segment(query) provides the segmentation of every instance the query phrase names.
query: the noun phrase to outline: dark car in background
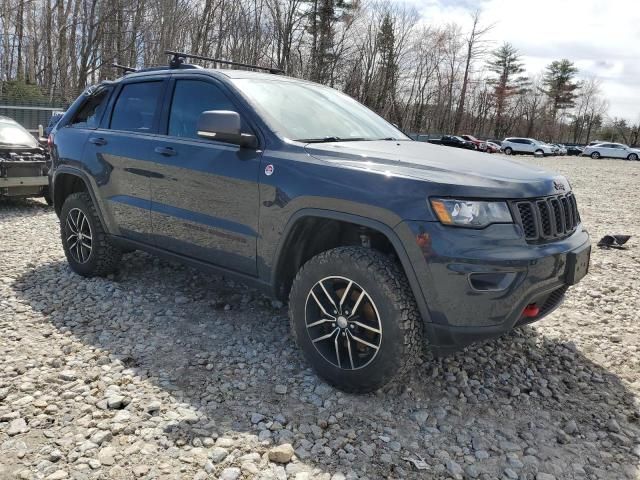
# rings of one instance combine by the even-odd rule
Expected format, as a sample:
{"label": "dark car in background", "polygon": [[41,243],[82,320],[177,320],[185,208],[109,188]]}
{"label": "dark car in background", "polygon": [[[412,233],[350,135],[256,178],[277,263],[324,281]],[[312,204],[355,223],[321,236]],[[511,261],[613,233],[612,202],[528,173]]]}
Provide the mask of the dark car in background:
{"label": "dark car in background", "polygon": [[472,150],[477,150],[477,146],[472,142],[466,140],[459,136],[446,135],[438,139],[428,140],[429,143],[451,147],[467,149]]}
{"label": "dark car in background", "polygon": [[49,203],[48,188],[48,153],[29,132],[14,120],[0,115],[0,197],[44,197]]}
{"label": "dark car in background", "polygon": [[579,146],[573,145],[566,145],[566,150],[567,150],[566,154],[570,156],[578,156],[582,155],[584,148]]}
{"label": "dark car in background", "polygon": [[412,139],[349,96],[328,87],[285,76],[247,71],[203,69],[174,60],[171,68],[142,70],[89,90],[78,98],[52,132],[52,184],[55,210],[60,219],[62,245],[71,269],[83,276],[109,275],[117,269],[124,250],[139,249],[246,282],[287,303],[292,336],[317,374],[343,390],[369,393],[408,369],[419,359],[424,337],[435,353],[444,353],[544,318],[559,305],[566,291],[588,272],[590,237],[582,227],[575,197],[566,177],[493,155],[480,161],[463,139],[444,138],[461,149],[444,149]]}
{"label": "dark car in background", "polygon": [[475,137],[471,135],[461,135],[460,137],[465,140],[474,144],[477,150],[484,151],[488,148],[487,147],[486,142]]}
{"label": "dark car in background", "polygon": [[60,119],[64,116],[64,112],[54,112],[50,118],[48,124],[44,129],[44,136],[47,137],[51,132]]}

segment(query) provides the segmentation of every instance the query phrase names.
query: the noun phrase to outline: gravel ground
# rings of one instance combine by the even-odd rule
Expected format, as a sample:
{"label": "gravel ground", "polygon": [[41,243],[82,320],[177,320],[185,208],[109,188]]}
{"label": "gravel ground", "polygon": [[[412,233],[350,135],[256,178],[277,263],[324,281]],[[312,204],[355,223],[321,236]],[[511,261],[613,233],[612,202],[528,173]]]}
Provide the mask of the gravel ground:
{"label": "gravel ground", "polygon": [[522,159],[560,171],[572,180],[583,219],[594,240],[607,233],[634,234],[627,250],[593,250],[591,274],[570,292],[563,306],[542,322],[443,359],[425,359],[406,382],[370,396],[345,395],[323,383],[308,369],[289,336],[286,308],[245,287],[137,252],[126,255],[120,272],[114,278],[86,280],[70,272],[59,243],[57,217],[40,201],[0,202],[0,478],[93,479],[160,478],[164,479],[247,478],[281,479],[408,478],[608,479],[640,477],[640,325],[638,321],[640,257],[639,163],[578,158]]}

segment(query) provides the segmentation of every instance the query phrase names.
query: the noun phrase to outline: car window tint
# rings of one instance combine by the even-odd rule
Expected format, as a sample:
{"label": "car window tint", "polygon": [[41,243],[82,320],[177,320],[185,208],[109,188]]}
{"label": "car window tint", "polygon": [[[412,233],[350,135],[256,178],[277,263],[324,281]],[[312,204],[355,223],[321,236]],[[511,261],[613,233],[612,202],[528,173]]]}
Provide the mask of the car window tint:
{"label": "car window tint", "polygon": [[[106,106],[109,95],[110,89],[103,89],[88,98],[74,117],[70,124],[72,127],[81,128],[98,128],[103,113]],[[51,120],[49,126],[54,126],[61,117],[61,116]]]}
{"label": "car window tint", "polygon": [[197,135],[197,122],[200,115],[203,111],[218,110],[236,111],[235,107],[222,91],[216,86],[211,83],[198,80],[178,80],[176,83],[170,111],[168,134],[171,136],[191,138],[202,138]]}
{"label": "car window tint", "polygon": [[153,121],[156,114],[158,102],[162,87],[162,81],[155,82],[146,82],[126,84],[122,90],[115,105],[111,120],[110,129],[141,132],[150,132],[153,128]]}

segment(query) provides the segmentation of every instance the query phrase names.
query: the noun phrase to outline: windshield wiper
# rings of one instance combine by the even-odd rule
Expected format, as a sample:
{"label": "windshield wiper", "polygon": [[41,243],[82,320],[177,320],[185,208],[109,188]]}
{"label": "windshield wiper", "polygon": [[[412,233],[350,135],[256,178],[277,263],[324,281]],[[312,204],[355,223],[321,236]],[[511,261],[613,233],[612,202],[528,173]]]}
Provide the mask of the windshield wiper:
{"label": "windshield wiper", "polygon": [[294,140],[296,141],[308,143],[319,143],[334,142],[357,141],[363,141],[368,139],[361,137],[349,137],[345,138],[334,136],[325,136],[327,137],[320,138],[298,139]]}

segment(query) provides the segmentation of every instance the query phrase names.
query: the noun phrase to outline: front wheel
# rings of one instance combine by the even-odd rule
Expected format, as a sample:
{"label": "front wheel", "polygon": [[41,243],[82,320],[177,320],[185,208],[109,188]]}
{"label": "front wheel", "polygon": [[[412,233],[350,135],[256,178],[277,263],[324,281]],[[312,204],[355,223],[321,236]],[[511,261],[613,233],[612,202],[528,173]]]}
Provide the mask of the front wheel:
{"label": "front wheel", "polygon": [[512,155],[513,153],[513,152],[512,148],[508,147],[504,149],[504,153],[507,155]]}
{"label": "front wheel", "polygon": [[592,159],[599,159],[600,157],[600,156],[599,152],[592,152],[590,156],[591,156]]}
{"label": "front wheel", "polygon": [[119,249],[110,242],[103,228],[95,207],[89,194],[85,192],[78,192],[68,196],[63,204],[60,217],[61,237],[64,251],[70,266],[76,273],[85,276],[105,276],[115,271],[119,263],[122,253]]}
{"label": "front wheel", "polygon": [[638,156],[637,154],[633,153],[626,158],[629,160],[633,161],[637,161],[639,157]]}
{"label": "front wheel", "polygon": [[534,155],[540,156],[544,156],[544,151],[540,149],[539,149],[534,152]]}
{"label": "front wheel", "polygon": [[364,393],[376,390],[407,371],[418,356],[421,348],[421,324],[416,304],[406,278],[398,265],[379,252],[361,247],[339,247],[320,254],[308,261],[297,274],[289,297],[289,308],[292,333],[306,359],[320,376],[338,388],[349,392]]}

